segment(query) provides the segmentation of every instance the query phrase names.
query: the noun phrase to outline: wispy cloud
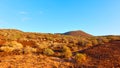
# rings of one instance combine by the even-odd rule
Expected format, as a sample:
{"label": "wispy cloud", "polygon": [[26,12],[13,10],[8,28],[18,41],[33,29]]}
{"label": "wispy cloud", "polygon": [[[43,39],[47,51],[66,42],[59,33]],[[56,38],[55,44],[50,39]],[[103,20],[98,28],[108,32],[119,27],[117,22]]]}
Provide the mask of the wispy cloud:
{"label": "wispy cloud", "polygon": [[27,21],[31,19],[30,17],[25,17],[29,15],[27,11],[20,11],[19,14],[22,15],[21,21],[23,22]]}

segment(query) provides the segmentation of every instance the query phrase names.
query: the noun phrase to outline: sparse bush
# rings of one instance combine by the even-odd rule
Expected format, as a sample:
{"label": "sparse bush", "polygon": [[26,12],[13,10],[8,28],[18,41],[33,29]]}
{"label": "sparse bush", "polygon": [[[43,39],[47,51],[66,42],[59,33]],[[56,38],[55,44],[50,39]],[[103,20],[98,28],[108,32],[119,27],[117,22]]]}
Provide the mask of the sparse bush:
{"label": "sparse bush", "polygon": [[42,44],[37,43],[36,45],[37,45],[39,49],[43,49],[48,48],[49,44],[47,43],[40,43]]}
{"label": "sparse bush", "polygon": [[52,49],[46,48],[43,52],[43,54],[48,55],[49,55],[49,56],[54,54],[54,51]]}
{"label": "sparse bush", "polygon": [[101,38],[97,37],[99,38],[97,38],[98,44],[104,44],[104,43]]}
{"label": "sparse bush", "polygon": [[37,52],[37,49],[33,48],[29,46],[28,46],[24,48],[23,51],[24,54],[28,54]]}
{"label": "sparse bush", "polygon": [[110,41],[111,40],[105,37],[97,37],[98,44],[102,44],[106,43]]}
{"label": "sparse bush", "polygon": [[80,42],[81,46],[85,46],[86,42],[85,40],[81,40]]}
{"label": "sparse bush", "polygon": [[108,39],[112,41],[116,40],[120,40],[120,37],[118,36],[107,36]]}
{"label": "sparse bush", "polygon": [[109,42],[109,39],[108,39],[104,37],[103,39],[102,37],[102,41],[105,43]]}
{"label": "sparse bush", "polygon": [[72,55],[72,53],[69,47],[65,46],[63,46],[63,53],[65,58],[70,58]]}
{"label": "sparse bush", "polygon": [[0,48],[0,51],[9,52],[11,52],[15,49],[13,48],[8,46],[4,46]]}
{"label": "sparse bush", "polygon": [[7,52],[11,52],[15,50],[21,50],[23,47],[23,45],[15,41],[10,41],[12,42],[6,42],[5,45],[4,43],[0,49],[2,51]]}
{"label": "sparse bush", "polygon": [[92,41],[93,46],[94,45],[98,45],[98,41],[95,39],[93,40]]}
{"label": "sparse bush", "polygon": [[75,60],[77,63],[81,63],[86,61],[87,59],[86,58],[86,54],[77,53],[75,56]]}
{"label": "sparse bush", "polygon": [[90,41],[86,41],[85,44],[85,46],[89,46],[87,47],[92,46],[92,42]]}
{"label": "sparse bush", "polygon": [[5,46],[11,47],[15,49],[19,49],[23,48],[23,45],[22,44],[15,41],[10,41],[12,42],[7,42],[4,44],[2,45]]}

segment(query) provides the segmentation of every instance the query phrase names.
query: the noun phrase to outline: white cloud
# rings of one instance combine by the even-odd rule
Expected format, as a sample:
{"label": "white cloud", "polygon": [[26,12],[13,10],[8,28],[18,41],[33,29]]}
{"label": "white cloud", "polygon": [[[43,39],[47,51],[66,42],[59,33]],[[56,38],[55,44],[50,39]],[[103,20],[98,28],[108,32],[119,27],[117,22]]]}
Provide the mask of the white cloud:
{"label": "white cloud", "polygon": [[30,17],[25,17],[28,16],[28,12],[24,11],[20,11],[19,14],[23,15],[21,17],[21,21],[23,22],[27,21],[31,19]]}

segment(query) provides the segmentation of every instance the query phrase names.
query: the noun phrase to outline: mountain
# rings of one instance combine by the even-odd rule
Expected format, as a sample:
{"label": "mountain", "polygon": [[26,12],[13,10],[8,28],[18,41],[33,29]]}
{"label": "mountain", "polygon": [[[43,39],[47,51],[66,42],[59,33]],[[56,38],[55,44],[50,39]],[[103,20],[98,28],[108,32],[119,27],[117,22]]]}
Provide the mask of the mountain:
{"label": "mountain", "polygon": [[76,36],[82,36],[87,37],[91,37],[92,35],[80,30],[75,30],[77,31],[71,31],[63,33],[63,35],[67,35]]}

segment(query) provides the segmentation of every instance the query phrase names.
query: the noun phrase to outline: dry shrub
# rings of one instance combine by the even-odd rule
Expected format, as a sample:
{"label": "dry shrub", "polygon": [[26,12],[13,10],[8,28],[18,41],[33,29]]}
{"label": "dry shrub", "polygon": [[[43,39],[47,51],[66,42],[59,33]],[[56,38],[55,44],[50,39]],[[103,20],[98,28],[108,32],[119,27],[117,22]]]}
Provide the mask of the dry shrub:
{"label": "dry shrub", "polygon": [[102,41],[105,43],[109,42],[109,39],[108,39],[104,37],[103,39],[102,37]]}
{"label": "dry shrub", "polygon": [[29,46],[26,46],[23,50],[24,55],[25,54],[28,54],[37,52],[37,49],[33,48]]}
{"label": "dry shrub", "polygon": [[45,50],[44,48],[43,54],[48,55],[49,55],[49,56],[54,54],[54,51],[52,49],[46,48]]}
{"label": "dry shrub", "polygon": [[15,41],[10,41],[12,42],[7,42],[4,44],[3,45],[0,49],[2,51],[7,52],[11,52],[15,50],[21,50],[23,47],[23,45]]}
{"label": "dry shrub", "polygon": [[107,38],[112,41],[116,40],[120,40],[120,37],[118,36],[108,36]]}
{"label": "dry shrub", "polygon": [[47,43],[43,42],[41,43],[36,43],[37,49],[38,54],[39,53],[43,53],[44,49],[48,48],[49,46],[50,45],[46,42]]}
{"label": "dry shrub", "polygon": [[86,42],[85,40],[81,40],[80,42],[79,40],[79,44],[82,46],[85,46]]}
{"label": "dry shrub", "polygon": [[97,38],[98,44],[104,44],[103,40],[101,39],[103,38]]}
{"label": "dry shrub", "polygon": [[109,42],[110,40],[105,37],[98,37],[97,40],[98,40],[98,44],[103,44]]}
{"label": "dry shrub", "polygon": [[86,58],[86,54],[77,53],[75,56],[75,58],[76,62],[81,64],[84,63],[87,59]]}
{"label": "dry shrub", "polygon": [[94,45],[98,45],[98,41],[95,39],[93,40],[92,41],[93,46]]}
{"label": "dry shrub", "polygon": [[65,46],[63,46],[63,54],[65,58],[70,58],[72,55],[72,53],[69,47]]}
{"label": "dry shrub", "polygon": [[90,41],[86,41],[85,44],[85,46],[89,46],[87,47],[92,46],[92,42]]}
{"label": "dry shrub", "polygon": [[45,42],[42,43],[38,44],[40,43],[35,44],[37,45],[39,49],[43,49],[48,48],[49,44]]}
{"label": "dry shrub", "polygon": [[15,49],[19,49],[23,48],[23,45],[22,44],[15,41],[10,41],[12,42],[7,42],[3,45],[5,46],[12,47]]}
{"label": "dry shrub", "polygon": [[8,52],[12,52],[14,49],[14,48],[6,46],[4,46],[0,48],[0,51]]}

